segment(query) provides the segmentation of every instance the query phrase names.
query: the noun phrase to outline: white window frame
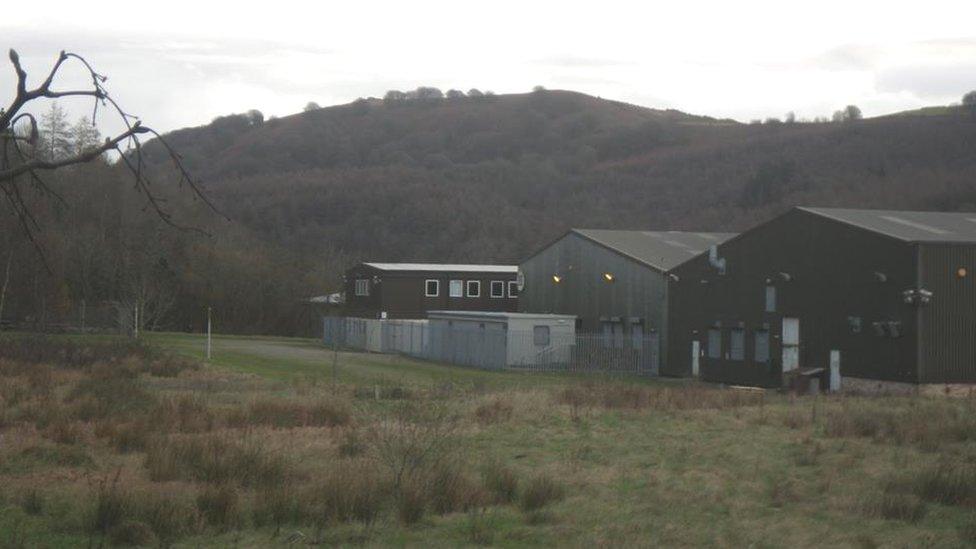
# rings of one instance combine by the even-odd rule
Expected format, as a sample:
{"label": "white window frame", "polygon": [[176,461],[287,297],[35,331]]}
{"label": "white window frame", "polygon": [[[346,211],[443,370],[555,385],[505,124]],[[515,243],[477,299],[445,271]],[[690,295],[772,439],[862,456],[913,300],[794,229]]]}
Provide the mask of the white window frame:
{"label": "white window frame", "polygon": [[[481,280],[467,280],[465,283],[465,295],[470,298],[477,298],[481,297],[480,293],[481,285]],[[477,291],[473,293],[471,291],[472,284],[476,285]]]}
{"label": "white window frame", "polygon": [[[504,298],[506,289],[505,286],[505,281],[497,280],[492,280],[490,283],[490,298]],[[498,284],[500,288],[500,292],[496,296],[495,288]]]}
{"label": "white window frame", "polygon": [[357,278],[355,281],[355,295],[358,296],[365,297],[370,295],[370,279],[366,278]]}
{"label": "white window frame", "polygon": [[[439,297],[440,280],[436,279],[426,279],[424,283],[425,293],[425,297]],[[429,288],[430,283],[435,283],[435,289],[433,293],[430,293]]]}
{"label": "white window frame", "polygon": [[[508,282],[508,298],[518,298],[519,291],[518,288],[518,281],[513,280]],[[515,292],[513,296],[512,290],[513,286],[515,288]]]}
{"label": "white window frame", "polygon": [[[452,279],[449,283],[449,297],[454,298],[459,298],[463,297],[464,293],[464,280]],[[457,288],[457,292],[455,292],[455,287]]]}

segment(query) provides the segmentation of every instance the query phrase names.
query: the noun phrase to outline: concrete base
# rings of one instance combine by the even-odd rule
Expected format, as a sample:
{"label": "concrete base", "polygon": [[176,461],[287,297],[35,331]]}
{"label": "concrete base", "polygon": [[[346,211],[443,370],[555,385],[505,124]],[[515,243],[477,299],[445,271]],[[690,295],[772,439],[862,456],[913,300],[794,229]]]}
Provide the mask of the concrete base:
{"label": "concrete base", "polygon": [[926,396],[971,397],[976,395],[976,384],[917,384],[848,377],[842,377],[841,392],[849,394],[907,396],[919,395]]}

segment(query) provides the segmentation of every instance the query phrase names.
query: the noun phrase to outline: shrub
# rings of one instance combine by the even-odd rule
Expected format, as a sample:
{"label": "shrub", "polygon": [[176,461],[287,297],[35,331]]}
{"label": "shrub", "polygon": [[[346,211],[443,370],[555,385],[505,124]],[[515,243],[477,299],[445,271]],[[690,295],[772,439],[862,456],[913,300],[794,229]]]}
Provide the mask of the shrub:
{"label": "shrub", "polygon": [[150,361],[148,365],[148,371],[152,376],[159,377],[176,377],[182,372],[186,370],[198,370],[200,367],[199,363],[175,356],[167,354]]}
{"label": "shrub", "polygon": [[519,505],[522,510],[526,512],[536,511],[553,502],[561,500],[564,496],[564,492],[563,487],[550,477],[543,474],[531,478],[526,484],[523,490],[519,501]]}
{"label": "shrub", "polygon": [[242,505],[240,495],[236,487],[230,484],[221,484],[223,485],[206,487],[197,495],[196,502],[197,508],[205,520],[210,524],[224,528],[236,528],[241,526],[243,522]]}
{"label": "shrub", "polygon": [[480,486],[476,483],[456,464],[443,464],[430,473],[425,484],[425,492],[429,498],[430,507],[435,513],[444,514],[449,512],[466,510],[484,502],[487,498]]}
{"label": "shrub", "polygon": [[512,417],[513,411],[513,405],[507,400],[497,397],[488,402],[483,403],[476,408],[475,415],[477,421],[483,425],[498,423],[503,421],[507,421]]}
{"label": "shrub", "polygon": [[293,487],[286,485],[268,486],[258,491],[255,499],[252,516],[255,526],[274,525],[276,536],[283,525],[290,521],[296,521],[303,518],[297,497],[293,494]]}
{"label": "shrub", "polygon": [[976,505],[976,469],[968,465],[944,461],[937,466],[924,469],[915,474],[913,479],[914,493],[924,500],[950,505],[961,505],[972,506]]}
{"label": "shrub", "polygon": [[43,512],[44,506],[44,499],[42,494],[35,488],[31,488],[24,493],[21,499],[20,504],[21,508],[29,515],[39,515]]}
{"label": "shrub", "polygon": [[156,544],[156,537],[151,527],[144,522],[133,520],[124,520],[112,528],[108,533],[108,537],[112,544],[118,546],[150,546]]}
{"label": "shrub", "polygon": [[505,504],[513,502],[517,498],[518,492],[518,478],[512,469],[498,463],[492,463],[485,467],[482,472],[482,478],[484,486],[493,498],[495,502]]}
{"label": "shrub", "polygon": [[242,437],[212,436],[198,436],[181,438],[167,437],[156,439],[148,447],[144,464],[152,481],[174,480],[193,480],[217,484],[233,482],[246,486],[265,485],[283,482],[289,474],[287,463],[281,455],[270,451],[258,440],[249,436]]}
{"label": "shrub", "polygon": [[126,518],[126,514],[129,503],[127,496],[122,490],[119,481],[119,476],[117,475],[113,478],[104,477],[95,485],[91,508],[89,509],[86,520],[87,530],[92,540],[96,536],[103,536],[119,524]]}
{"label": "shrub", "polygon": [[408,482],[401,486],[399,492],[397,499],[397,515],[400,521],[405,524],[415,524],[422,518],[427,506],[427,498],[423,487],[420,483],[412,482]]}
{"label": "shrub", "polygon": [[133,498],[132,514],[150,526],[159,540],[161,545],[168,545],[181,538],[199,531],[202,524],[201,518],[193,502],[180,497],[151,491],[145,491]]}
{"label": "shrub", "polygon": [[235,412],[228,420],[229,424],[236,427],[244,427],[250,425],[264,425],[282,428],[289,428],[311,426],[340,426],[348,424],[352,418],[352,414],[346,402],[333,400],[320,402],[310,405],[301,403],[276,400],[262,400],[250,404],[246,410]]}
{"label": "shrub", "polygon": [[486,513],[484,509],[477,510],[472,508],[468,513],[465,529],[467,540],[474,545],[491,545],[494,540],[494,532],[495,528],[494,521]]}
{"label": "shrub", "polygon": [[364,463],[339,462],[306,497],[304,504],[316,509],[317,518],[326,522],[346,522],[357,521],[367,524],[373,523],[381,508],[384,497],[388,492],[381,484],[375,470]]}
{"label": "shrub", "polygon": [[338,447],[339,455],[343,457],[353,457],[361,455],[365,450],[365,444],[358,430],[354,429],[345,429],[342,433]]}
{"label": "shrub", "polygon": [[798,501],[798,495],[796,492],[796,487],[792,479],[786,476],[776,476],[768,481],[767,491],[771,506],[778,508],[784,507],[788,504]]}

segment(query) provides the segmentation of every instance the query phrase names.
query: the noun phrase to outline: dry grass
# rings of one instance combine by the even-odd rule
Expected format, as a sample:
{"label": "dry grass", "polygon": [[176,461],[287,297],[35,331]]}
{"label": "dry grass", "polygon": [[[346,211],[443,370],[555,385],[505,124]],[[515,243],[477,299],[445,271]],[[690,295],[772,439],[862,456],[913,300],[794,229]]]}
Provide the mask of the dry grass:
{"label": "dry grass", "polygon": [[[970,508],[976,506],[974,403],[964,400],[829,398],[797,399],[696,385],[564,380],[556,377],[541,384],[500,388],[439,381],[435,385],[402,387],[400,379],[382,378],[377,385],[341,386],[338,395],[360,394],[359,401],[333,396],[330,385],[282,383],[164,360],[157,351],[78,345],[65,352],[67,364],[32,362],[34,356],[53,356],[31,345],[18,350],[15,359],[0,356],[0,509],[10,509],[74,543],[44,540],[36,545],[157,545],[213,543],[252,546],[297,543],[388,545],[590,544],[597,545],[778,545],[787,541],[778,531],[794,530],[797,546],[853,543],[856,539],[911,545],[922,538],[888,533],[892,526],[945,543],[946,524],[953,537],[945,545],[976,539]],[[834,535],[840,507],[863,514],[863,536]],[[21,540],[21,530],[5,525],[0,511],[0,535]]]}
{"label": "dry grass", "polygon": [[183,480],[217,484],[230,482],[245,486],[280,483],[287,480],[292,473],[286,460],[282,454],[272,451],[262,439],[246,433],[242,435],[229,433],[220,434],[162,437],[154,440],[147,449],[144,464],[149,478],[154,481]]}

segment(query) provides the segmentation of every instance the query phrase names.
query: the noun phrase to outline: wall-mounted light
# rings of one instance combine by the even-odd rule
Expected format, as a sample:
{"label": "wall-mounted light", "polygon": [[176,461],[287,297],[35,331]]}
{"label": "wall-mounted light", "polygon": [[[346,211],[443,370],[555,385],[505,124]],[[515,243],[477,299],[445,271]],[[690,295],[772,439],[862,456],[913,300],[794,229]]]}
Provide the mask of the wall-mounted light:
{"label": "wall-mounted light", "polygon": [[965,278],[968,274],[967,268],[961,267],[957,270],[957,274],[958,278]]}
{"label": "wall-mounted light", "polygon": [[559,284],[562,280],[562,277],[557,274],[553,274],[552,277],[552,279],[555,284]]}
{"label": "wall-mounted light", "polygon": [[603,274],[603,278],[604,278],[606,282],[610,283],[614,282],[615,278],[615,277],[612,273],[606,272],[604,273]]}

